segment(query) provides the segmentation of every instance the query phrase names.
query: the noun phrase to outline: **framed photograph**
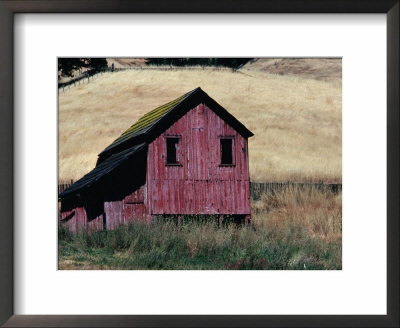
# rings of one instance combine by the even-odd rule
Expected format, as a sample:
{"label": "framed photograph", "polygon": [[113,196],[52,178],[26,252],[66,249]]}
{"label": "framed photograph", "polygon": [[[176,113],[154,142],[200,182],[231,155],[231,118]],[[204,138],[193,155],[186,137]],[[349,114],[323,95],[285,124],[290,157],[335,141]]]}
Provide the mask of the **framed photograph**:
{"label": "framed photograph", "polygon": [[398,289],[399,105],[398,87],[399,1],[353,1],[345,4],[332,1],[301,3],[297,1],[274,2],[186,3],[182,2],[86,1],[0,1],[1,87],[1,113],[0,205],[3,214],[0,221],[0,323],[5,326],[204,326],[378,326],[399,326],[399,294]]}
{"label": "framed photograph", "polygon": [[[202,57],[118,58],[58,58],[59,73],[58,94],[58,175],[60,210],[58,270],[342,270],[342,155],[342,86],[342,58],[218,58]],[[222,105],[215,99],[224,99]]]}

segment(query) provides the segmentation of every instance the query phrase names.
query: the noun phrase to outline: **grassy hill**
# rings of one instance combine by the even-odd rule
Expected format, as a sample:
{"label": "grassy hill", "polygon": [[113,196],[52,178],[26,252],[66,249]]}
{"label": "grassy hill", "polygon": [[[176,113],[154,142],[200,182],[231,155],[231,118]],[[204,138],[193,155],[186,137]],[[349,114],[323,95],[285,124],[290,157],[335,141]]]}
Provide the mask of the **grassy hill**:
{"label": "grassy hill", "polygon": [[133,67],[135,68],[142,67],[146,66],[146,59],[144,58],[107,58],[107,63],[110,68],[113,63],[115,68],[129,68]]}
{"label": "grassy hill", "polygon": [[342,66],[340,58],[258,58],[252,60],[241,69],[244,72],[251,72],[253,71],[262,72],[279,75],[286,75],[318,80],[335,83],[336,84],[341,84],[342,74]]}
{"label": "grassy hill", "polygon": [[303,78],[306,71],[288,75],[271,74],[253,67],[260,61],[256,61],[241,68],[244,73],[234,73],[230,70],[197,69],[164,71],[156,70],[132,70],[103,74],[94,78],[90,83],[86,83],[59,92],[59,181],[80,178],[95,166],[97,155],[100,152],[145,113],[160,105],[170,101],[199,86],[249,128],[256,135],[249,139],[250,173],[252,181],[341,181],[342,163],[342,137],[341,85],[337,79],[317,79]]}

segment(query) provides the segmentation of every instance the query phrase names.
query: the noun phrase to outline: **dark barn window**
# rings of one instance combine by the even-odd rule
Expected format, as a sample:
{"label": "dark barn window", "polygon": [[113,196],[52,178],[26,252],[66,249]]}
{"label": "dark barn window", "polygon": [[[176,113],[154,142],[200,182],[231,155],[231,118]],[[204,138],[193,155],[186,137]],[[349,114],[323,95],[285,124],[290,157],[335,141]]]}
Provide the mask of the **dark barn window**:
{"label": "dark barn window", "polygon": [[169,165],[175,165],[179,164],[178,155],[178,148],[180,141],[180,137],[168,137],[166,138],[167,156],[167,160],[166,164]]}
{"label": "dark barn window", "polygon": [[233,159],[233,138],[222,138],[220,139],[221,157],[221,165],[232,165],[234,164]]}

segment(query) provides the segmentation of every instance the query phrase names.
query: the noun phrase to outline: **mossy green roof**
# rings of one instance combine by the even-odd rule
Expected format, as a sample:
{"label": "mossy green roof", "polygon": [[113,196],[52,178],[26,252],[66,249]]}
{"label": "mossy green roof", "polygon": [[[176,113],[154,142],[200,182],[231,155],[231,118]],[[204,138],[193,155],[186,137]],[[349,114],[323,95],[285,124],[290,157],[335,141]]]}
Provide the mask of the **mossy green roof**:
{"label": "mossy green roof", "polygon": [[98,163],[100,163],[111,154],[122,150],[133,145],[144,141],[148,142],[153,135],[161,128],[166,124],[172,120],[176,120],[179,116],[200,103],[204,103],[218,115],[240,133],[247,138],[253,135],[248,129],[225,109],[211,98],[199,87],[179,97],[174,100],[156,108],[146,114],[137,121],[99,154]]}
{"label": "mossy green roof", "polygon": [[103,151],[106,151],[130,139],[148,131],[151,127],[161,119],[168,113],[178,104],[192,93],[195,89],[179,97],[172,101],[158,107],[152,110],[146,114],[137,121],[129,128],[124,132],[111,144]]}

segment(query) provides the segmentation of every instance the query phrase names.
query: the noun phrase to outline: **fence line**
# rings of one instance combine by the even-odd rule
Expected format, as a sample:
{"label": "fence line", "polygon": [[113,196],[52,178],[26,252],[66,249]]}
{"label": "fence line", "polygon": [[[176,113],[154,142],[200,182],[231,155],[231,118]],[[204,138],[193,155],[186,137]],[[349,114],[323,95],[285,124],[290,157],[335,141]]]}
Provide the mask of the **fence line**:
{"label": "fence line", "polygon": [[[262,194],[272,194],[280,191],[286,188],[294,188],[313,189],[330,191],[334,193],[339,193],[342,189],[342,184],[336,183],[329,184],[323,183],[304,183],[282,182],[250,182],[250,195],[253,200],[257,200],[260,199]],[[66,183],[58,184],[58,192],[59,194],[71,186],[75,182],[71,179],[70,183]]]}
{"label": "fence line", "polygon": [[195,67],[184,67],[186,66],[178,67],[167,67],[163,66],[151,67],[142,66],[138,67],[134,67],[114,68],[109,67],[104,69],[98,70],[90,70],[85,72],[78,76],[73,78],[66,82],[58,82],[58,88],[63,90],[67,87],[75,86],[85,82],[89,83],[95,76],[108,72],[116,72],[128,70],[139,70],[137,71],[146,70],[168,71],[189,70],[201,70],[224,71],[230,71],[234,73],[241,73],[247,75],[249,75],[245,73],[241,72],[234,68],[222,67],[203,66]]}
{"label": "fence line", "polygon": [[70,183],[66,183],[58,184],[58,194],[62,193],[65,190],[71,186],[71,185],[75,182],[71,179]]}
{"label": "fence line", "polygon": [[85,80],[88,84],[96,75],[102,74],[107,72],[111,72],[111,69],[105,69],[101,70],[93,70],[87,71],[78,76],[73,78],[70,80],[66,82],[58,82],[58,89],[62,89],[64,91],[65,88],[68,87],[70,88],[72,85],[75,86],[85,82]]}
{"label": "fence line", "polygon": [[313,189],[329,191],[336,193],[340,192],[342,189],[342,184],[336,183],[305,183],[283,182],[260,182],[262,183],[254,182],[250,182],[250,195],[253,200],[256,200],[260,199],[262,194],[272,194],[280,191],[286,188],[296,188],[309,190]]}

